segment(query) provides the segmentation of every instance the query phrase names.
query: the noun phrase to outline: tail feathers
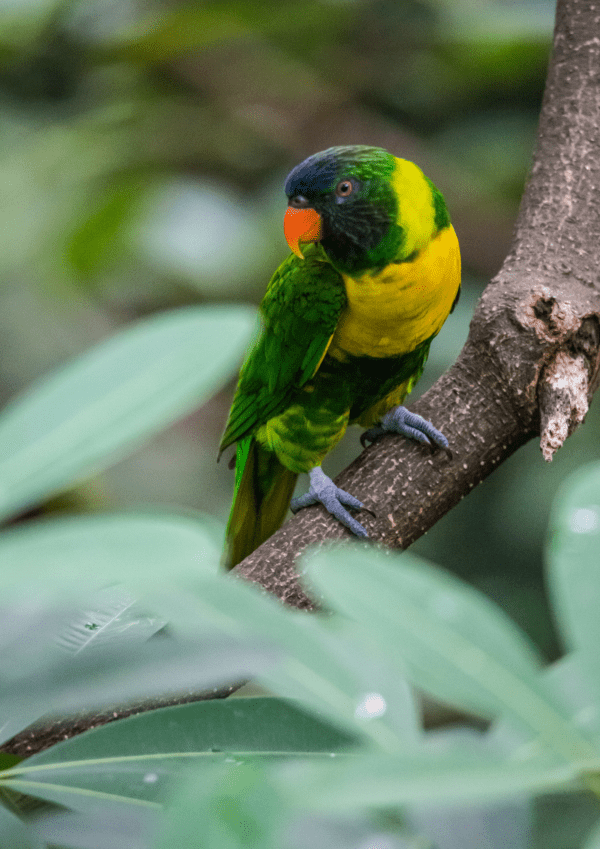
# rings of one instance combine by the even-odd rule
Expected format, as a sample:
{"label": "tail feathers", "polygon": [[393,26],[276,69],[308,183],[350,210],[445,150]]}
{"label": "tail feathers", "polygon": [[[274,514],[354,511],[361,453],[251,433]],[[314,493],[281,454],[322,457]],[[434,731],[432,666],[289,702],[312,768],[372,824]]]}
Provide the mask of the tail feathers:
{"label": "tail feathers", "polygon": [[262,448],[251,436],[238,443],[236,461],[236,483],[234,499],[227,529],[227,550],[226,566],[231,569],[252,552],[279,528],[283,522],[291,500],[297,476],[282,465],[274,454]]}

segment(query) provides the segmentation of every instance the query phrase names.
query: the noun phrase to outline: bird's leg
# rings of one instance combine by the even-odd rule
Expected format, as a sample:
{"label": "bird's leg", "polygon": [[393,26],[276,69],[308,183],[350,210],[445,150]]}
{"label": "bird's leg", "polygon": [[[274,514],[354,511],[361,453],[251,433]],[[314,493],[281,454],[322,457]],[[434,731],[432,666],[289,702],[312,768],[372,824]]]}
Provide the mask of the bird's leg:
{"label": "bird's leg", "polygon": [[368,442],[374,442],[386,433],[396,433],[430,446],[434,451],[436,447],[442,448],[452,459],[448,441],[444,435],[434,427],[432,423],[402,406],[397,406],[384,415],[379,424],[363,432],[360,438],[361,443],[365,448]]}
{"label": "bird's leg", "polygon": [[356,536],[366,538],[368,535],[365,529],[345,508],[362,509],[375,515],[352,495],[337,487],[329,477],[325,475],[320,466],[315,466],[309,473],[310,485],[309,492],[292,500],[290,508],[294,513],[303,507],[319,503],[326,507],[327,511],[353,532]]}

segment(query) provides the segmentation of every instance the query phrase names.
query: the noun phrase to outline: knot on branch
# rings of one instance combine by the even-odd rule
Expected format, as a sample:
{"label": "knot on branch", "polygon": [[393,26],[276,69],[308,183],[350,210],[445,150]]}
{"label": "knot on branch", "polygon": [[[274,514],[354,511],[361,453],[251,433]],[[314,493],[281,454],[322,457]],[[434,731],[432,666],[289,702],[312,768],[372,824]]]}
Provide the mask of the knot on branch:
{"label": "knot on branch", "polygon": [[563,344],[580,329],[580,320],[569,301],[559,301],[552,293],[549,287],[543,286],[533,288],[527,301],[523,306],[521,321],[524,326],[533,329],[540,342],[547,343]]}

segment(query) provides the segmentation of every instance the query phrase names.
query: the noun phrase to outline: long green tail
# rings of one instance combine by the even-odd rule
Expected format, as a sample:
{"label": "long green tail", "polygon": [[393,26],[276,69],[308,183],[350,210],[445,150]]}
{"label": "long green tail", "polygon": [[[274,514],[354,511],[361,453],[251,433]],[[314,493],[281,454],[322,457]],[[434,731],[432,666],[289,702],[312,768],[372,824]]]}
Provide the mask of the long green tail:
{"label": "long green tail", "polygon": [[226,567],[232,568],[252,552],[279,528],[283,522],[291,500],[297,477],[280,463],[275,454],[262,448],[252,436],[237,442],[236,461],[236,476],[234,498],[227,528],[227,546]]}

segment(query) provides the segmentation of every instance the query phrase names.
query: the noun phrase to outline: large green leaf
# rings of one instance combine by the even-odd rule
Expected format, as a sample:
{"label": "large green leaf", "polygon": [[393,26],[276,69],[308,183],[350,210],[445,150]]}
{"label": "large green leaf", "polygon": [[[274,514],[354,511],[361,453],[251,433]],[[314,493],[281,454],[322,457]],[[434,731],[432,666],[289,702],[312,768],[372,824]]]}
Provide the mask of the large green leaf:
{"label": "large green leaf", "polygon": [[600,463],[593,463],[581,469],[570,478],[556,499],[551,518],[551,533],[547,554],[550,587],[559,624],[568,648],[576,650],[583,667],[587,670],[597,701],[600,697],[600,617],[598,613],[600,606],[599,548],[600,540]]}
{"label": "large green leaf", "polygon": [[0,786],[83,810],[108,800],[135,806],[139,801],[158,802],[184,768],[195,762],[219,761],[233,757],[236,762],[258,753],[269,755],[328,753],[348,748],[354,742],[321,720],[308,715],[295,704],[272,698],[254,698],[196,702],[149,711],[97,728],[45,750],[0,775]]}
{"label": "large green leaf", "polygon": [[273,666],[273,673],[261,672],[263,682],[280,695],[299,698],[313,709],[324,713],[337,725],[370,738],[389,751],[416,741],[418,724],[412,696],[397,661],[391,665],[379,652],[370,650],[370,637],[356,629],[350,634],[345,620],[335,617],[317,617],[290,610],[250,586],[223,574],[215,577],[218,566],[218,550],[213,529],[190,518],[148,514],[144,516],[103,516],[53,521],[9,532],[0,537],[0,559],[5,569],[0,574],[0,590],[9,598],[14,596],[13,575],[19,575],[20,585],[52,599],[87,594],[108,583],[121,582],[154,612],[170,622],[193,643],[199,632],[208,630],[240,640],[278,648],[282,659]]}
{"label": "large green leaf", "polygon": [[241,697],[197,702],[166,707],[138,714],[94,729],[58,744],[29,758],[11,771],[13,775],[33,770],[45,765],[98,759],[102,761],[125,757],[138,758],[142,764],[151,755],[199,752],[213,754],[228,752],[247,755],[255,752],[290,753],[331,752],[350,747],[355,740],[336,729],[323,719],[306,713],[296,702],[270,697]]}
{"label": "large green leaf", "polygon": [[568,760],[590,756],[594,746],[569,723],[567,711],[542,680],[536,656],[525,636],[501,610],[480,593],[419,559],[406,554],[399,557],[361,547],[339,548],[317,551],[307,565],[308,576],[329,605],[345,613],[365,627],[370,625],[382,649],[405,659],[415,683],[439,698],[488,717],[505,715],[520,728],[534,732],[549,750]]}
{"label": "large green leaf", "polygon": [[144,438],[198,406],[230,376],[249,340],[254,324],[254,310],[240,306],[189,308],[169,312],[136,323],[45,379],[11,402],[0,415],[0,518],[8,516],[72,482],[108,465]]}
{"label": "large green leaf", "polygon": [[0,535],[0,595],[5,599],[16,596],[22,599],[28,589],[35,589],[36,597],[47,595],[52,603],[70,596],[88,598],[95,591],[111,583],[127,583],[137,591],[154,586],[172,586],[186,579],[191,580],[201,573],[215,574],[219,568],[222,528],[212,520],[203,516],[167,514],[150,510],[145,513],[117,514],[99,514],[33,522],[18,526]]}

